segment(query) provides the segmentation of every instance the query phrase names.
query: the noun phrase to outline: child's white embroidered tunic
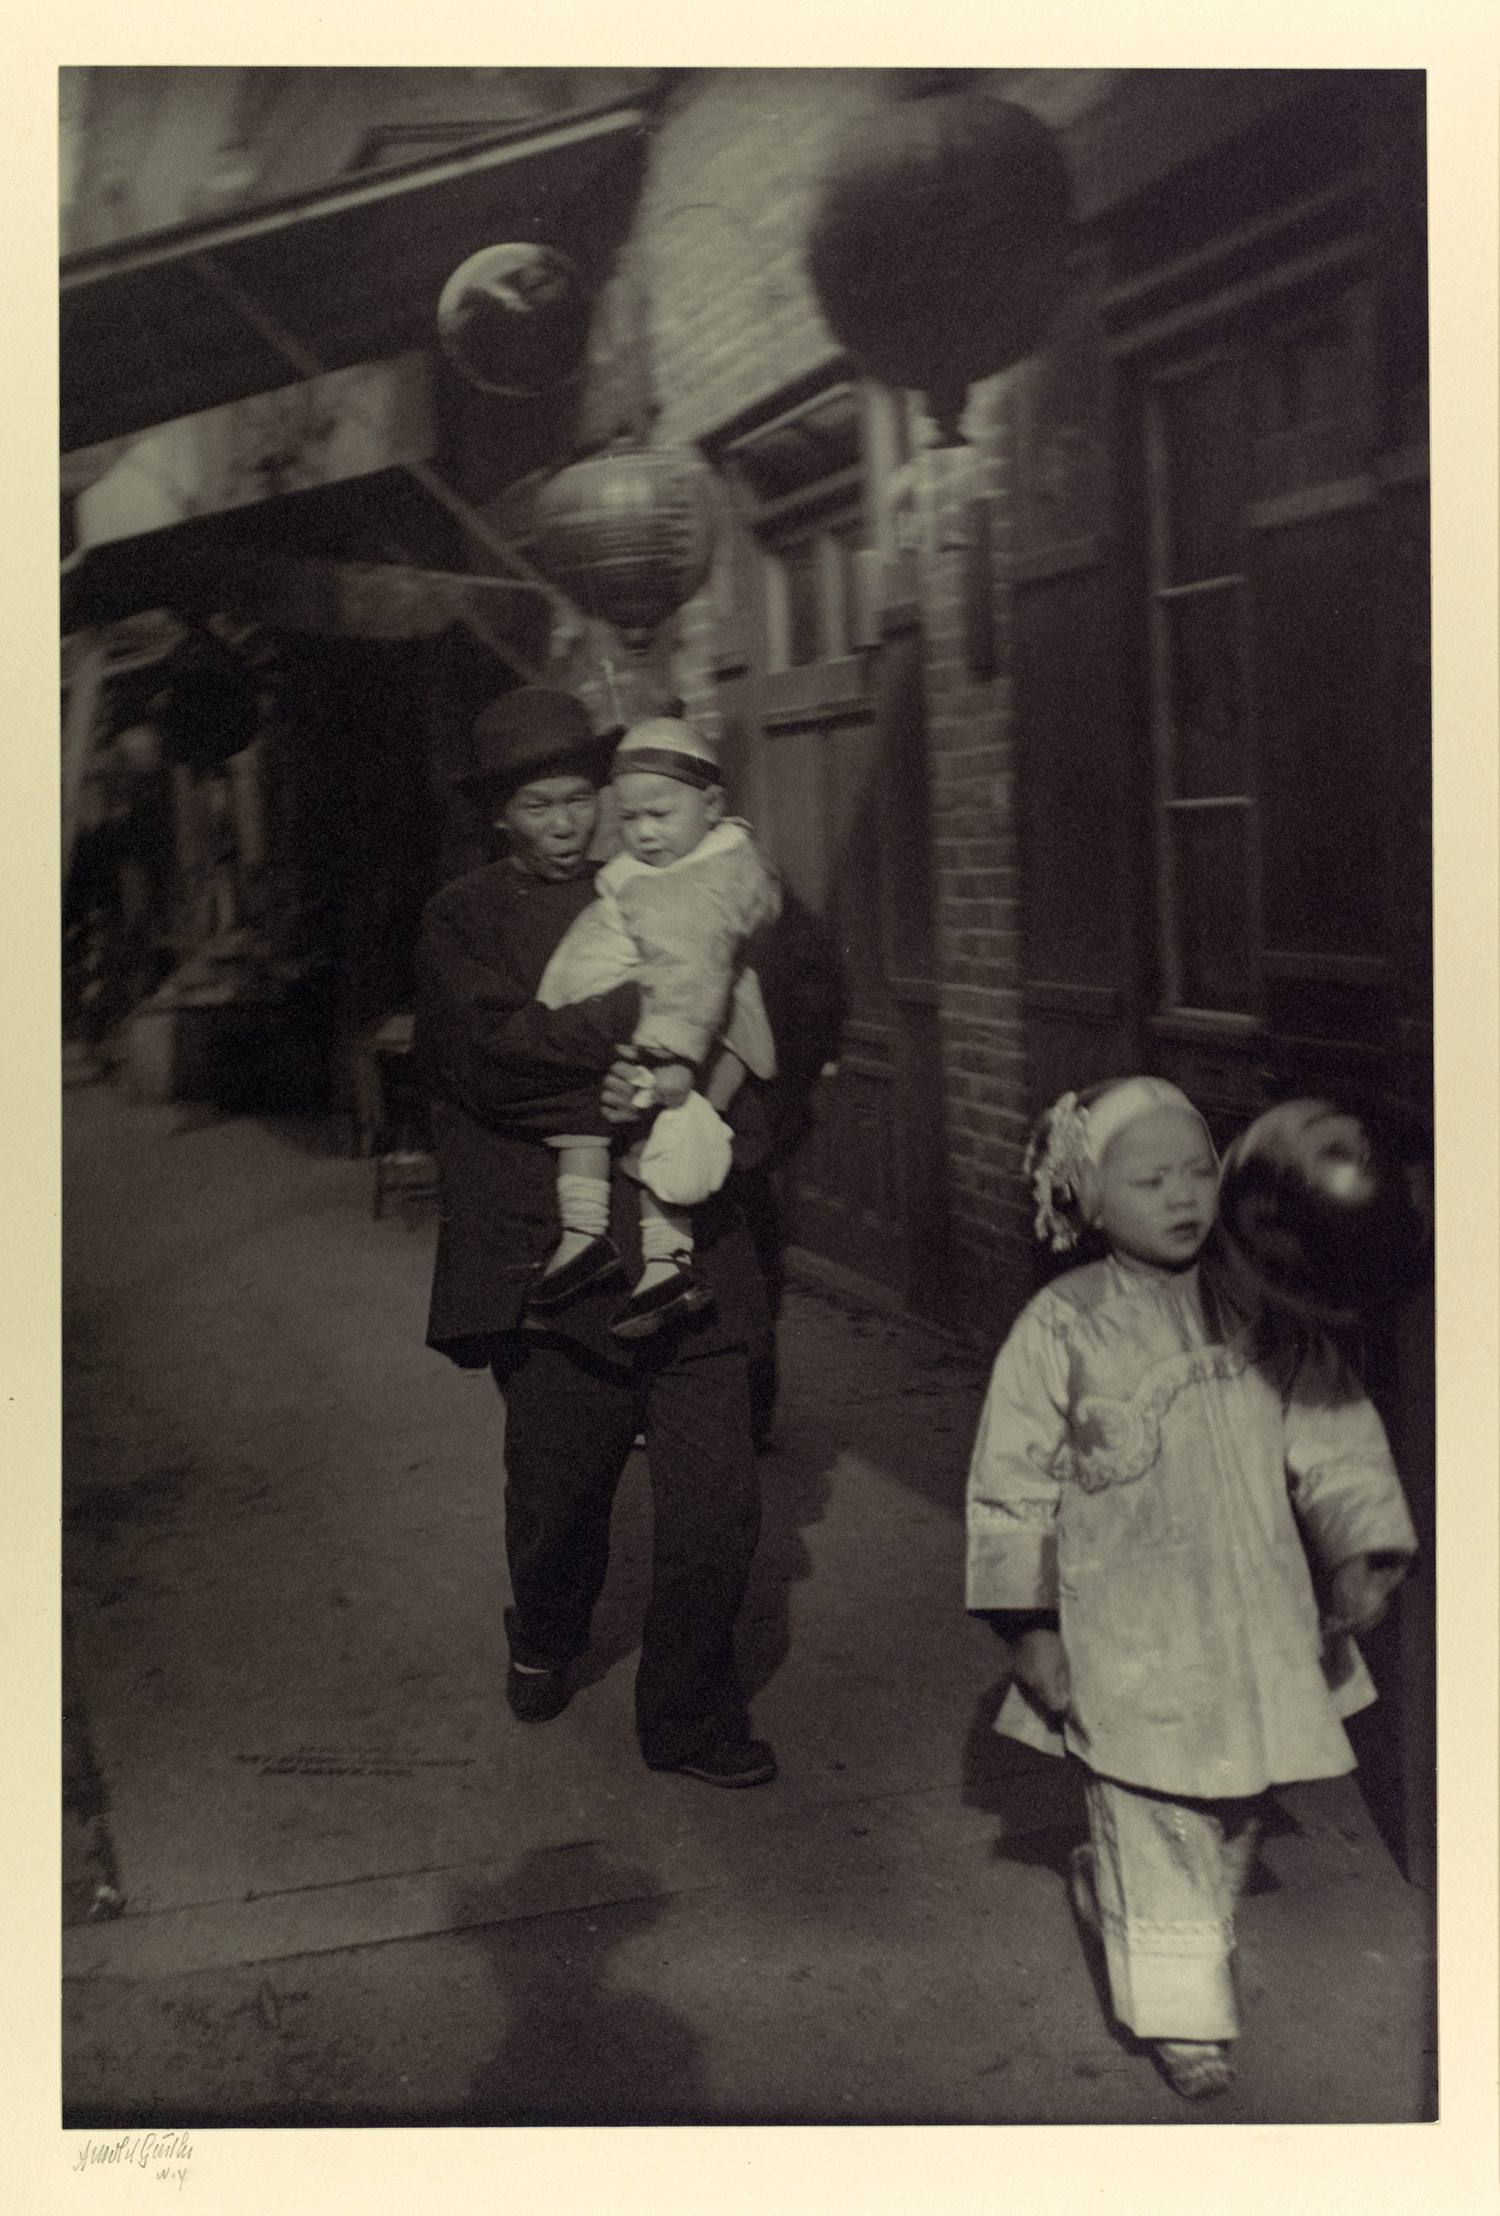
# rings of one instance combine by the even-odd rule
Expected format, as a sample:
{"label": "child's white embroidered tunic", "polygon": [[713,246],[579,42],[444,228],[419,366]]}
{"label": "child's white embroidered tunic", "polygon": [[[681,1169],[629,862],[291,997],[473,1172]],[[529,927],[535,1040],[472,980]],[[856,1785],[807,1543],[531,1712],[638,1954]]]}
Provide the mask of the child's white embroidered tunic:
{"label": "child's white embroidered tunic", "polygon": [[[1209,1343],[1195,1272],[1162,1274],[1109,1259],[1064,1275],[1025,1308],[996,1360],[970,1467],[967,1605],[973,1609],[1057,1608],[1073,1687],[1065,1743],[1098,1774],[1188,1799],[1250,1796],[1275,1783],[1344,1773],[1354,1761],[1340,1718],[1374,1696],[1361,1662],[1328,1668],[1302,1537],[1327,1569],[1362,1551],[1415,1551],[1416,1538],[1379,1417],[1361,1394],[1330,1405],[1282,1396],[1236,1349]],[[1046,1744],[1047,1733],[1014,1687],[997,1726]]]}

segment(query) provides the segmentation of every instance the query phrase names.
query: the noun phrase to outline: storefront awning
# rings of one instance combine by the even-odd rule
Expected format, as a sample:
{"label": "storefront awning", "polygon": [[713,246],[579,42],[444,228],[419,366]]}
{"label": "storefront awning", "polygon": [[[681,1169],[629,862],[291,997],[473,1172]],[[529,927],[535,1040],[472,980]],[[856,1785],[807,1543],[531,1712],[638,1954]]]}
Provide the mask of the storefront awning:
{"label": "storefront awning", "polygon": [[[62,626],[65,634],[97,629],[152,610],[169,610],[189,622],[220,612],[275,628],[371,639],[419,638],[461,624],[519,673],[531,676],[545,656],[552,596],[520,579],[448,570],[433,546],[433,517],[426,496],[401,467],[393,467],[91,546],[62,579]],[[334,550],[378,546],[374,561]]]}
{"label": "storefront awning", "polygon": [[432,343],[441,286],[457,264],[482,246],[518,236],[558,243],[586,259],[591,235],[609,235],[610,225],[600,196],[630,189],[618,172],[644,152],[645,112],[634,105],[473,147],[446,159],[341,181],[336,187],[210,222],[176,227],[68,257],[61,264],[61,444],[65,454],[286,384],[286,357],[200,273],[204,256],[333,371]]}
{"label": "storefront awning", "polygon": [[109,463],[76,498],[75,527],[78,546],[83,550],[165,529],[184,521],[232,511],[432,457],[438,438],[430,396],[430,356],[415,349],[393,359],[372,361],[156,426],[118,451],[117,441],[67,457],[75,469],[97,452]]}

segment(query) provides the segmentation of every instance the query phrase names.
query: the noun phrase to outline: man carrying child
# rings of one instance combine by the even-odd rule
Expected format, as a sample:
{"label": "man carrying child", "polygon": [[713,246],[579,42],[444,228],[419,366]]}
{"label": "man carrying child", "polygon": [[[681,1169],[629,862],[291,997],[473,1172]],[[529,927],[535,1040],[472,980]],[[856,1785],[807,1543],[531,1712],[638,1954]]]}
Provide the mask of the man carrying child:
{"label": "man carrying child", "polygon": [[[427,1341],[463,1367],[491,1367],[505,1404],[506,1540],[513,1595],[507,1699],[518,1718],[544,1722],[568,1704],[607,1566],[610,1512],[623,1467],[639,1434],[644,1436],[653,1498],[653,1575],[635,1687],[637,1729],[646,1764],[731,1788],[767,1783],[777,1772],[771,1747],[752,1738],[732,1644],[758,1535],[760,1502],[750,1415],[749,1350],[768,1335],[764,1285],[741,1211],[722,1190],[692,1210],[691,1276],[708,1298],[677,1303],[647,1336],[624,1339],[613,1331],[626,1287],[607,1271],[551,1312],[534,1301],[560,1245],[556,1136],[572,1134],[580,1094],[602,1100],[628,1141],[640,1136],[632,1085],[620,1075],[643,1015],[643,987],[634,980],[552,1007],[536,996],[553,954],[596,897],[591,849],[609,758],[578,699],[543,687],[523,687],[490,704],[475,724],[476,769],[466,785],[508,837],[508,856],[452,882],[428,904],[418,954],[417,1053],[431,1090],[443,1207]],[[609,1153],[606,1236],[637,1284],[644,1278],[642,1187],[625,1173],[619,1149]],[[769,1134],[761,1088],[747,1083],[725,1107],[737,1164],[752,1165]],[[682,726],[680,744],[697,765],[691,791],[701,799],[705,748]]]}

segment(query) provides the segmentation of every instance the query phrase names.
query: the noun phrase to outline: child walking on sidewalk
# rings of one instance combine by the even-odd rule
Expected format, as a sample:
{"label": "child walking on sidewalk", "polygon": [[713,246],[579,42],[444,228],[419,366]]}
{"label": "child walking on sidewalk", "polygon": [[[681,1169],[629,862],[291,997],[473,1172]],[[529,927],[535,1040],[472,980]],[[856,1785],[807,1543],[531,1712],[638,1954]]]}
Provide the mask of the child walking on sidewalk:
{"label": "child walking on sidewalk", "polygon": [[[1102,1942],[1116,2016],[1150,2048],[1173,2089],[1194,2099],[1230,2084],[1229,2044],[1239,2031],[1231,1969],[1235,1902],[1255,1857],[1260,1796],[1276,1785],[1346,1773],[1355,1763],[1341,1720],[1375,1696],[1349,1634],[1374,1626],[1417,1544],[1379,1417],[1356,1386],[1306,1382],[1284,1393],[1232,1333],[1224,1344],[1206,1316],[1195,1262],[1215,1220],[1217,1164],[1207,1127],[1184,1094],[1160,1079],[1133,1077],[1063,1098],[1041,1119],[1027,1157],[1039,1237],[1067,1253],[1087,1228],[1102,1235],[1106,1256],[1061,1275],[1023,1310],[996,1360],[969,1476],[967,1607],[990,1614],[1014,1650],[1014,1679],[995,1728],[1084,1763],[1091,1842],[1074,1853],[1071,1896],[1080,1922]],[[1330,1579],[1330,1615],[1320,1623],[1303,1537]]]}

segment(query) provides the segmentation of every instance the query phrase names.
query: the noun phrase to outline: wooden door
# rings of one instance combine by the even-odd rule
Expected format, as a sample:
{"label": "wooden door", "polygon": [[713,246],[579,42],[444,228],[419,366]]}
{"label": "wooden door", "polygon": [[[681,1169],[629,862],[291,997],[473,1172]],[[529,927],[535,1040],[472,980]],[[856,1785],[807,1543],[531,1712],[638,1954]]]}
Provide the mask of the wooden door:
{"label": "wooden door", "polygon": [[820,1086],[815,1132],[786,1180],[787,1229],[791,1240],[894,1291],[914,1306],[932,1311],[940,1290],[942,1122],[929,878],[921,639],[913,620],[870,644],[864,557],[877,551],[870,495],[872,434],[860,389],[845,384],[736,441],[726,457],[741,489],[741,525],[735,591],[741,638],[739,657],[720,666],[725,762],[732,793],[795,894],[831,928],[844,964],[850,1014],[838,1067]]}

